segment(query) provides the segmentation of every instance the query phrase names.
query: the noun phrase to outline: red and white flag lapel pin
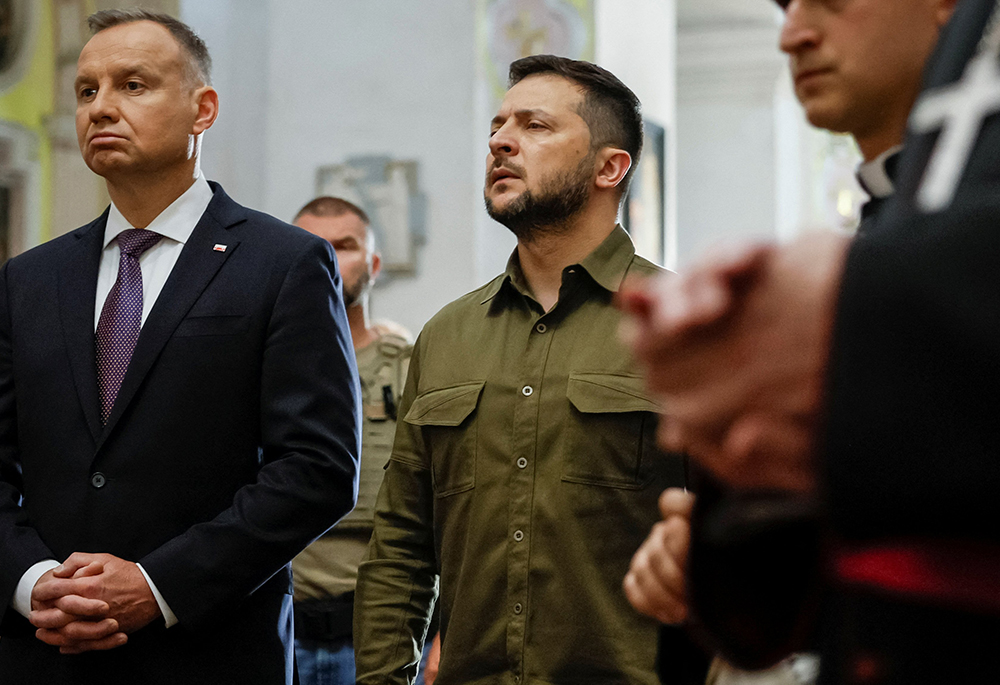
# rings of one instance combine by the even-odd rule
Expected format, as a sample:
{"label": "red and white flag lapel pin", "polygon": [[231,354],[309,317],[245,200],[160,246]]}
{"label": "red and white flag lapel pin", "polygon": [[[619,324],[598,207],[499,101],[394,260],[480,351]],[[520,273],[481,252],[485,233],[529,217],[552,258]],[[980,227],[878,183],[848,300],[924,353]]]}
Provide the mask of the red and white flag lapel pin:
{"label": "red and white flag lapel pin", "polygon": [[225,253],[227,249],[227,245],[221,244],[215,244],[213,248],[214,251],[221,252]]}

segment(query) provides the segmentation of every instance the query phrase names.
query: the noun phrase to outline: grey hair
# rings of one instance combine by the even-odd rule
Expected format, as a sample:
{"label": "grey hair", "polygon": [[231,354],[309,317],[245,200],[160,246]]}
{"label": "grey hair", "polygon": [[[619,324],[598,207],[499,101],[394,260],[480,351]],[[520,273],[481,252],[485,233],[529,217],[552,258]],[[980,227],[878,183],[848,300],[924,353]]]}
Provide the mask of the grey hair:
{"label": "grey hair", "polygon": [[172,35],[187,55],[190,74],[195,80],[199,80],[206,85],[211,85],[211,71],[212,61],[206,44],[188,25],[167,14],[139,8],[130,9],[114,9],[98,11],[88,17],[87,22],[93,35],[110,28],[125,24],[143,21],[150,21],[164,26]]}

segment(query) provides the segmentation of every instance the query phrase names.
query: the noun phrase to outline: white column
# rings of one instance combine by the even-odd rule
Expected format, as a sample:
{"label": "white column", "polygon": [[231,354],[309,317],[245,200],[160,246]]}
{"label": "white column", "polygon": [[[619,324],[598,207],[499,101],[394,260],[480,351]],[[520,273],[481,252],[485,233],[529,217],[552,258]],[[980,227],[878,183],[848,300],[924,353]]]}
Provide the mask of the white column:
{"label": "white column", "polygon": [[778,49],[778,27],[775,15],[776,8],[765,2],[735,3],[718,0],[682,0],[678,32],[678,215],[679,219],[678,262],[683,266],[712,246],[753,236],[774,236],[776,202],[775,193],[774,92],[785,62]]}

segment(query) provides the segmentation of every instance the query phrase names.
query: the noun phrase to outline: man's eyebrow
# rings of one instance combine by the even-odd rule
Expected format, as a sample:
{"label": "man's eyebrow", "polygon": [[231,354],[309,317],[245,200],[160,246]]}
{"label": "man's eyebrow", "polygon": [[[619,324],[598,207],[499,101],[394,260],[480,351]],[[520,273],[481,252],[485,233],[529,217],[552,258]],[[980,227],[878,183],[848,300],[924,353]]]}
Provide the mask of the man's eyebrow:
{"label": "man's eyebrow", "polygon": [[124,77],[138,76],[142,77],[151,78],[153,74],[143,63],[135,63],[133,64],[126,64],[114,70],[115,76],[119,78]]}
{"label": "man's eyebrow", "polygon": [[[140,63],[134,63],[114,67],[111,71],[116,80],[126,79],[132,77],[137,76],[153,80],[154,74],[146,66]],[[83,83],[92,82],[97,79],[90,75],[85,73],[77,76],[73,84],[77,87]]]}
{"label": "man's eyebrow", "polygon": [[[513,116],[520,119],[529,118],[537,116],[548,117],[549,114],[546,110],[538,108],[530,108],[528,109],[517,110],[511,114]],[[492,119],[492,125],[500,124],[508,118],[506,117],[498,115]]]}

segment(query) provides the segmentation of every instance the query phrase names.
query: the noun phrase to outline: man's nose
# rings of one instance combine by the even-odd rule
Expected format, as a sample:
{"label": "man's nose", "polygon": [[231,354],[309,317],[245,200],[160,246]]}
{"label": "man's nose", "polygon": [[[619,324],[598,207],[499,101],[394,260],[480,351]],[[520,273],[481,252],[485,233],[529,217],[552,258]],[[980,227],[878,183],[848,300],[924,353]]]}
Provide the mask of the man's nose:
{"label": "man's nose", "polygon": [[782,51],[791,55],[808,48],[817,46],[821,40],[821,34],[816,24],[816,16],[808,1],[798,0],[791,0],[785,10],[785,19],[780,36],[779,46]]}
{"label": "man's nose", "polygon": [[509,157],[517,154],[518,148],[517,140],[511,129],[507,124],[499,128],[490,138],[489,145],[491,154],[495,157]]}
{"label": "man's nose", "polygon": [[118,102],[113,91],[106,88],[100,88],[95,95],[89,104],[89,114],[92,121],[96,122],[107,119],[113,121],[117,120],[118,116]]}

